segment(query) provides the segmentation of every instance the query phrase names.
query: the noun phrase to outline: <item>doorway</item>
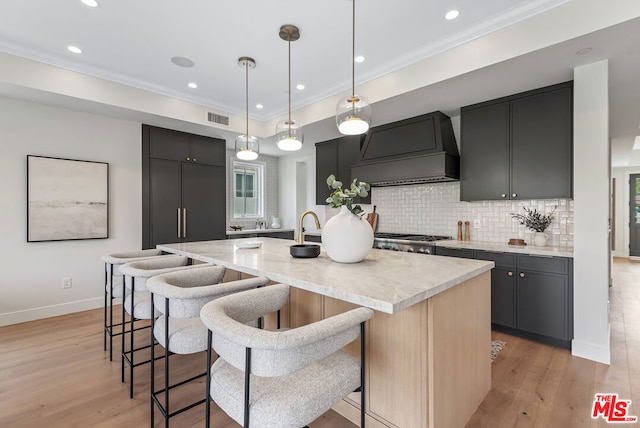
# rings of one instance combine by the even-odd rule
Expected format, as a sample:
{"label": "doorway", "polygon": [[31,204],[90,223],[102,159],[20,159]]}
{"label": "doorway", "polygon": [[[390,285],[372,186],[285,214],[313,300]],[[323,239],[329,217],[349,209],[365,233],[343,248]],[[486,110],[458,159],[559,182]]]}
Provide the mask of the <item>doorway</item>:
{"label": "doorway", "polygon": [[629,206],[630,210],[629,215],[629,257],[640,257],[640,174],[630,174],[629,191]]}

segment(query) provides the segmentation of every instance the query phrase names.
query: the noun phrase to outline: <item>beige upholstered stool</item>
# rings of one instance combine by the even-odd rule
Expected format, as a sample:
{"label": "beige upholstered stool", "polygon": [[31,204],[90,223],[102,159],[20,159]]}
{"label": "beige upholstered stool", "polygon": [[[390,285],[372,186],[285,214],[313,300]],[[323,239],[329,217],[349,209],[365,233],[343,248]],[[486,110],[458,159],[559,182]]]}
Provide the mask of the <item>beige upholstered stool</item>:
{"label": "beige upholstered stool", "polygon": [[[362,390],[361,427],[364,427],[364,324],[374,315],[371,309],[359,308],[301,327],[284,331],[266,331],[251,327],[247,323],[281,308],[288,300],[290,288],[282,283],[223,297],[207,304],[201,310],[202,321],[209,330],[208,340],[219,357],[210,367],[207,379],[207,411],[205,427],[209,424],[209,411],[211,399],[234,420],[247,428],[266,427],[299,428],[313,421],[354,390]],[[356,360],[341,349],[356,339],[361,336],[361,361]],[[208,365],[211,361],[211,349],[208,350]]]}
{"label": "beige upholstered stool", "polygon": [[[152,293],[151,310],[157,310],[162,314],[156,321],[152,321],[153,330],[151,345],[156,341],[164,347],[164,387],[156,392],[155,387],[155,364],[151,364],[151,401],[160,411],[165,419],[165,426],[169,427],[169,418],[205,402],[206,391],[200,400],[176,410],[170,409],[169,390],[206,375],[204,371],[188,379],[169,385],[169,354],[191,354],[207,351],[207,329],[200,319],[200,310],[206,303],[223,296],[263,286],[269,282],[267,278],[259,277],[221,283],[226,269],[221,266],[211,266],[203,268],[177,271],[152,277],[147,283],[147,289]],[[151,407],[151,426],[154,426],[154,405]],[[151,360],[155,360],[154,346],[151,346]]]}
{"label": "beige upholstered stool", "polygon": [[[109,358],[112,362],[113,346],[113,336],[121,336],[124,329],[122,322],[116,323],[113,322],[113,303],[116,298],[124,298],[124,277],[120,271],[120,267],[126,263],[143,260],[153,257],[157,257],[162,255],[162,250],[149,249],[147,250],[141,250],[115,253],[103,256],[102,259],[105,264],[105,283],[104,306],[104,350],[107,351],[107,335],[109,338]],[[122,328],[120,332],[115,333],[113,329],[121,326]]]}
{"label": "beige upholstered stool", "polygon": [[[202,268],[209,265],[205,264],[197,265],[189,265],[189,259],[183,256],[169,255],[167,256],[133,262],[122,265],[120,269],[125,277],[125,298],[122,309],[122,318],[124,323],[127,313],[129,317],[129,329],[124,328],[122,338],[122,348],[121,379],[124,383],[125,375],[125,363],[129,368],[130,398],[133,398],[133,380],[134,368],[147,363],[151,360],[135,361],[135,353],[150,346],[135,347],[134,335],[137,330],[149,328],[151,326],[136,327],[137,321],[144,320],[152,320],[160,315],[159,310],[151,311],[151,295],[146,286],[147,281],[152,277],[162,274],[181,270]],[[128,350],[125,346],[125,336],[128,332],[129,336],[129,343]]]}

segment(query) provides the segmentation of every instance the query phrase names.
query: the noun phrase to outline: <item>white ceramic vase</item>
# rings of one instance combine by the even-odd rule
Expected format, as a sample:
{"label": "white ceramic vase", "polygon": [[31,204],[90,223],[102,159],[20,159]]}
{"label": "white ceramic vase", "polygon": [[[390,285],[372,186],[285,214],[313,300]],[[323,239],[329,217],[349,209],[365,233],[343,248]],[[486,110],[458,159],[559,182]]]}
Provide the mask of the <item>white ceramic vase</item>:
{"label": "white ceramic vase", "polygon": [[374,240],[374,234],[370,224],[361,217],[350,212],[346,206],[342,206],[339,213],[328,220],[322,229],[322,246],[329,257],[336,262],[345,263],[356,263],[362,261],[367,255],[372,248]]}
{"label": "white ceramic vase", "polygon": [[535,232],[533,236],[534,245],[537,246],[546,246],[548,238],[547,234],[543,232]]}

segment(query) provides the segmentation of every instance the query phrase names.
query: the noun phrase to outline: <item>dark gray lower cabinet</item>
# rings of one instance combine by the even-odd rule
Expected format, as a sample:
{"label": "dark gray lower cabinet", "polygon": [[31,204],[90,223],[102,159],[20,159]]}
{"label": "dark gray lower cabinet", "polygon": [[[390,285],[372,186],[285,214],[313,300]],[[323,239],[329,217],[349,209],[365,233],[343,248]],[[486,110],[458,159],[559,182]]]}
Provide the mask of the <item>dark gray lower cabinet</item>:
{"label": "dark gray lower cabinet", "polygon": [[305,241],[314,242],[318,242],[318,243],[322,242],[321,240],[321,236],[317,235],[305,235],[304,238]]}
{"label": "dark gray lower cabinet", "polygon": [[276,232],[260,233],[259,236],[263,237],[267,237],[283,239],[288,239],[293,240],[294,238],[294,232],[292,231],[285,231],[281,232]]}
{"label": "dark gray lower cabinet", "polygon": [[241,234],[227,235],[227,239],[245,238],[266,237],[284,239],[289,239],[294,240],[294,231],[290,231],[272,232],[258,232],[247,234]]}
{"label": "dark gray lower cabinet", "polygon": [[491,318],[493,324],[512,328],[516,328],[516,255],[512,253],[503,253],[475,250],[475,258],[482,260],[493,261],[496,266],[491,273]]}
{"label": "dark gray lower cabinet", "polygon": [[464,258],[474,258],[474,250],[470,249],[463,249],[444,247],[436,247],[436,255],[443,256],[455,257]]}
{"label": "dark gray lower cabinet", "polygon": [[570,348],[570,342],[573,337],[573,278],[572,259],[559,257],[549,257],[529,255],[518,255],[517,264],[517,328],[523,331],[549,338],[549,343],[563,345]]}
{"label": "dark gray lower cabinet", "polygon": [[496,266],[491,273],[491,313],[492,327],[497,330],[561,347],[570,348],[573,335],[573,267],[572,258],[542,256],[440,247],[436,247],[436,254],[441,255],[494,261]]}
{"label": "dark gray lower cabinet", "polygon": [[566,275],[561,275],[521,271],[518,275],[517,284],[517,328],[529,332],[563,340],[568,340],[567,316],[568,296],[568,279]]}

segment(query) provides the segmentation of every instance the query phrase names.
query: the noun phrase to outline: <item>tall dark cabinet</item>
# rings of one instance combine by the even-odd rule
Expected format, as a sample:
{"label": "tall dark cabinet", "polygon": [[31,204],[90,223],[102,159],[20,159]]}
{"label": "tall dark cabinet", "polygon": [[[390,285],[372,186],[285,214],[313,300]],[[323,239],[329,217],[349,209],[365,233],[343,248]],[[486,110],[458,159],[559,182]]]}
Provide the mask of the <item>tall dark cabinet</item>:
{"label": "tall dark cabinet", "polygon": [[572,198],[573,108],[573,90],[572,81],[461,108],[461,200],[468,201],[486,200]]}
{"label": "tall dark cabinet", "polygon": [[225,228],[226,216],[225,141],[171,130],[143,125],[143,248],[154,248],[157,244],[222,239],[226,237]]}
{"label": "tall dark cabinet", "polygon": [[[335,175],[337,179],[343,182],[343,187],[348,188],[352,180],[359,177],[351,177],[351,166],[360,159],[360,152],[362,136],[346,136],[324,142],[316,143],[316,205],[324,205],[331,192],[328,188],[326,182],[327,177],[331,174]],[[370,195],[365,198],[356,198],[354,202],[367,204],[371,203],[371,197]]]}

